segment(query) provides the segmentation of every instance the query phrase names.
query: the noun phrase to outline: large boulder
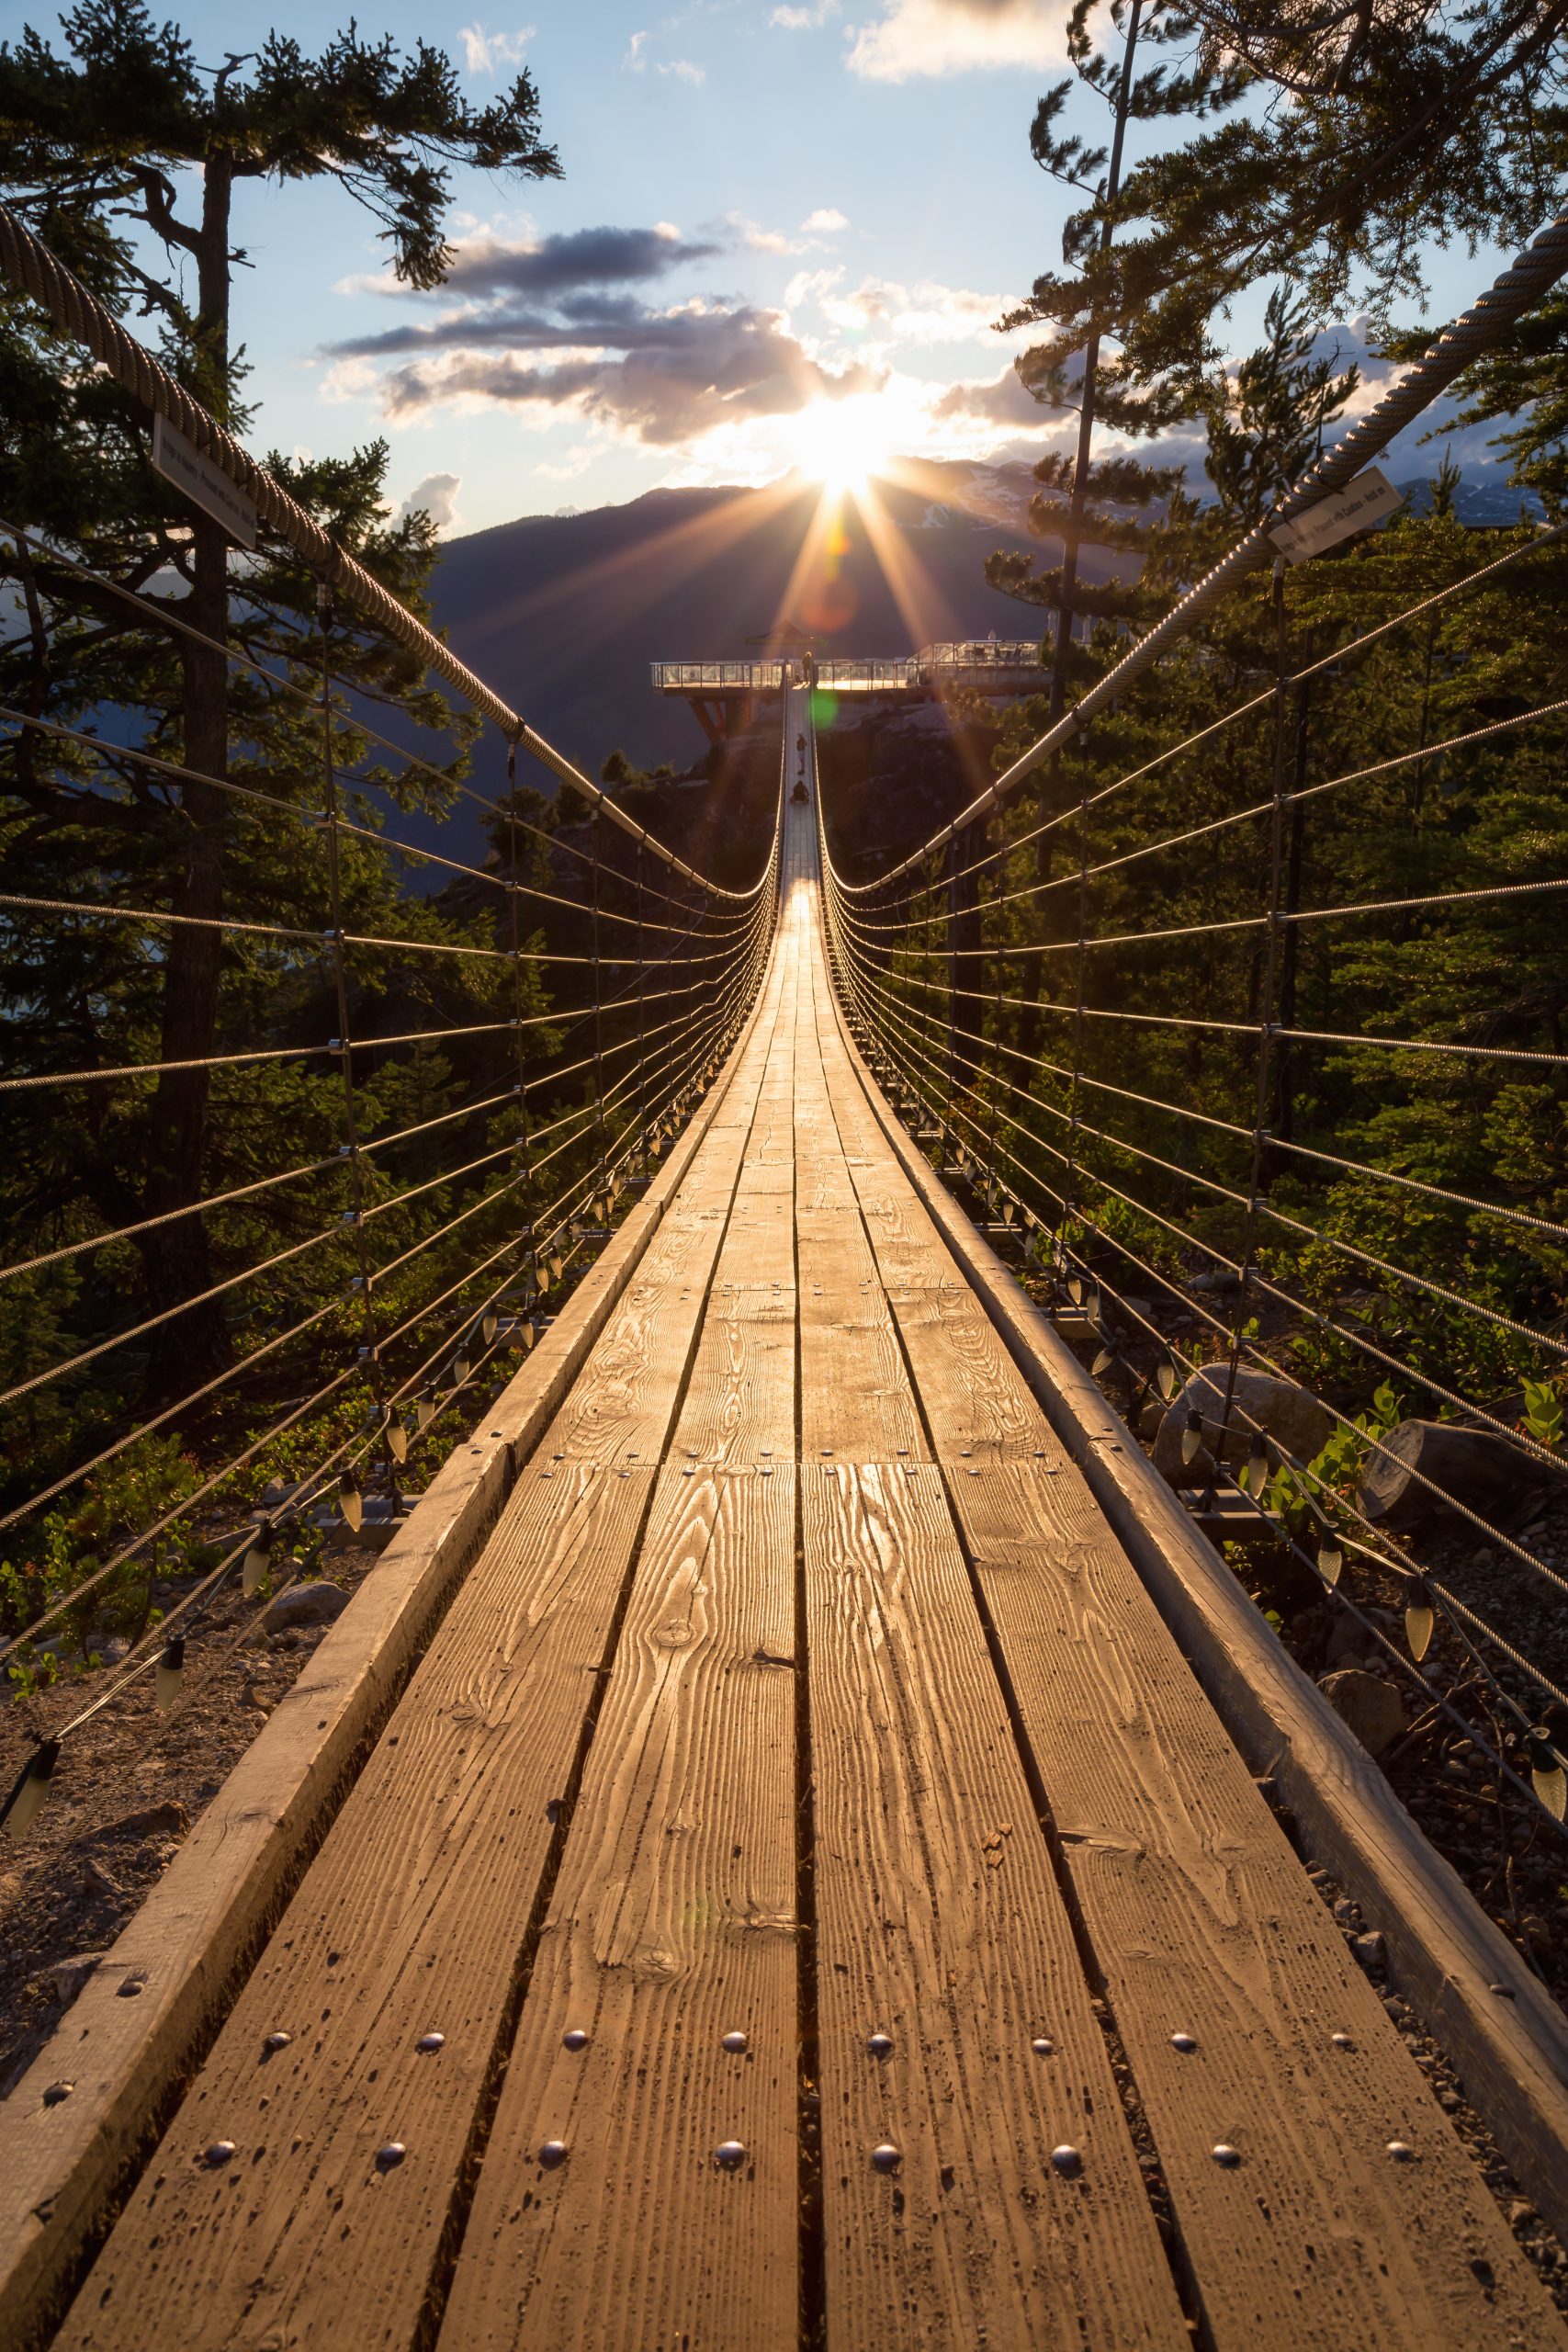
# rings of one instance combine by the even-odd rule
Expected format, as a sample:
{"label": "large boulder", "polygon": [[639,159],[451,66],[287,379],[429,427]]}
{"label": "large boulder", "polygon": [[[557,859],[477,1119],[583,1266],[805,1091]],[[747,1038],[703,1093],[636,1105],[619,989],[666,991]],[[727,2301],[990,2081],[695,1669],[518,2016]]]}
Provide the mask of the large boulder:
{"label": "large boulder", "polygon": [[[1230,1419],[1224,1444],[1224,1460],[1235,1465],[1245,1462],[1250,1453],[1255,1428],[1260,1428],[1300,1464],[1310,1462],[1326,1442],[1334,1424],[1326,1408],[1305,1388],[1247,1366],[1236,1371]],[[1155,1467],[1172,1487],[1201,1487],[1212,1480],[1215,1465],[1213,1448],[1224,1425],[1228,1368],[1220,1363],[1192,1374],[1170,1404],[1155,1440],[1152,1456]],[[1194,1410],[1202,1418],[1204,1440],[1190,1463],[1182,1462],[1181,1442]]]}

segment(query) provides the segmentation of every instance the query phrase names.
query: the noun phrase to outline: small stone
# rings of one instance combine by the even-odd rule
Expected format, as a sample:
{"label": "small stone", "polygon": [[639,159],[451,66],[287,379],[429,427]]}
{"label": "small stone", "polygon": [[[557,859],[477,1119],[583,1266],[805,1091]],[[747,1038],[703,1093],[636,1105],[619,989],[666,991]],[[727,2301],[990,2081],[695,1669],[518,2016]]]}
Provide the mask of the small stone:
{"label": "small stone", "polygon": [[716,2151],[716,2160],[721,2167],[731,2170],[738,2168],[745,2160],[746,2151],[743,2143],[736,2140],[728,2140],[719,2143]]}
{"label": "small stone", "polygon": [[1198,2043],[1196,2038],[1189,2032],[1179,2031],[1170,2036],[1172,2047],[1182,2054],[1190,2054],[1198,2049]]}
{"label": "small stone", "polygon": [[1387,2153],[1391,2158],[1398,2162],[1411,2161],[1415,2153],[1407,2143],[1395,2140],[1387,2143]]}
{"label": "small stone", "polygon": [[283,2030],[277,2030],[269,2033],[265,2039],[263,2047],[265,2053],[272,2054],[289,2045],[292,2040],[291,2033]]}
{"label": "small stone", "polygon": [[209,2144],[204,2152],[204,2160],[209,2166],[220,2167],[231,2161],[236,2153],[235,2143],[227,2140],[220,2140]]}
{"label": "small stone", "polygon": [[565,2143],[558,2139],[550,2139],[541,2144],[538,2154],[539,2164],[546,2169],[558,2168],[567,2159],[568,2150]]}
{"label": "small stone", "polygon": [[1516,2226],[1531,2222],[1537,2219],[1536,2210],[1525,2199],[1514,2199],[1508,2206],[1507,2218],[1510,2224]]}
{"label": "small stone", "polygon": [[376,2163],[378,2169],[383,2172],[390,2171],[401,2164],[406,2154],[406,2148],[403,2143],[389,2142],[381,2146],[377,2153]]}
{"label": "small stone", "polygon": [[1240,2154],[1232,2144],[1221,2143],[1214,2145],[1211,2152],[1213,2160],[1224,2168],[1235,2168],[1241,2162]]}
{"label": "small stone", "polygon": [[748,2047],[748,2037],[743,2031],[732,2030],[723,2035],[721,2045],[726,2052],[734,2054],[743,2054]]}
{"label": "small stone", "polygon": [[1343,2032],[1336,2032],[1330,2036],[1332,2045],[1337,2049],[1347,2051],[1353,2050],[1356,2046],[1353,2039],[1349,2034]]}
{"label": "small stone", "polygon": [[444,2046],[445,2035],[438,2031],[431,2031],[420,2037],[416,2045],[418,2051],[423,2053],[431,2054],[438,2051]]}
{"label": "small stone", "polygon": [[879,2059],[887,2057],[892,2053],[894,2043],[891,2036],[880,2031],[870,2034],[866,2045],[870,2054]]}
{"label": "small stone", "polygon": [[874,2167],[881,2173],[889,2173],[897,2169],[901,2160],[900,2151],[891,2143],[884,2143],[873,2150],[871,2159]]}
{"label": "small stone", "polygon": [[1370,1976],[1382,1974],[1386,1965],[1386,1945],[1384,1937],[1379,1932],[1370,1932],[1358,1935],[1351,1939],[1350,1948],[1352,1955]]}
{"label": "small stone", "polygon": [[587,2046],[590,2037],[586,2030],[581,2028],[569,2030],[563,2037],[563,2045],[566,2050],[575,2053]]}
{"label": "small stone", "polygon": [[1065,2177],[1076,2177],[1081,2169],[1081,2153],[1075,2147],[1063,2143],[1053,2150],[1050,2161],[1055,2170]]}
{"label": "small stone", "polygon": [[103,1958],[100,1952],[85,1952],[55,1963],[46,1973],[57,1999],[62,2002],[69,2002],[74,1999],[89,1977],[98,1967]]}

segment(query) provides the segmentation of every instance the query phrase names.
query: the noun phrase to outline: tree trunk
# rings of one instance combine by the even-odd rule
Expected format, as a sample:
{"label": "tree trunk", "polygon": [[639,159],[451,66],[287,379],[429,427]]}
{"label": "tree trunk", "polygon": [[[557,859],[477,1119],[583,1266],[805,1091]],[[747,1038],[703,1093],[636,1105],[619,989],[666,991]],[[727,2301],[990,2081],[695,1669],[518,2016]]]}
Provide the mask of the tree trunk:
{"label": "tree trunk", "polygon": [[[181,615],[209,644],[181,639],[185,764],[193,772],[182,790],[183,862],[173,887],[172,911],[198,920],[172,926],[165,969],[160,1056],[165,1061],[197,1061],[215,1051],[222,934],[215,921],[222,912],[227,797],[218,785],[197,780],[226,777],[228,746],[227,539],[220,526],[198,514],[193,522],[193,586]],[[159,1080],[151,1108],[145,1214],[159,1215],[197,1202],[202,1194],[210,1071],[197,1068],[165,1072]],[[227,405],[230,170],[221,157],[206,166],[199,266],[198,386],[221,418]],[[226,1366],[231,1355],[223,1302],[212,1301],[174,1317],[154,1335],[147,1374],[148,1401],[162,1402],[189,1391]],[[163,1312],[210,1287],[213,1277],[205,1220],[197,1212],[152,1232],[141,1244],[150,1310]]]}
{"label": "tree trunk", "polygon": [[1451,1502],[1461,1504],[1483,1519],[1506,1523],[1532,1496],[1563,1479],[1568,1470],[1540,1462],[1498,1433],[1447,1423],[1408,1419],[1397,1424],[1370,1458],[1357,1496],[1358,1507],[1369,1521],[1393,1533],[1426,1526]]}

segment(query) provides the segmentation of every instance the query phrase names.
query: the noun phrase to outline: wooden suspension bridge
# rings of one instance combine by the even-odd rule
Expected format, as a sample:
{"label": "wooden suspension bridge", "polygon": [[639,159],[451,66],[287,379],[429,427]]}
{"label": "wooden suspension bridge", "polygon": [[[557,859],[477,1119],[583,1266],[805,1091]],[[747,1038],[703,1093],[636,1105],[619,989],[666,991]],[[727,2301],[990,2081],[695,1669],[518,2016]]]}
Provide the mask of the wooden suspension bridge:
{"label": "wooden suspension bridge", "polygon": [[[784,716],[808,797],[784,802],[780,916],[761,989],[723,1073],[667,1164],[526,1366],[443,1474],[10,2101],[0,2167],[9,2335],[71,2352],[404,2352],[935,2347],[1562,2347],[1568,2334],[1178,1643],[1008,1337],[1025,1307],[911,1150],[853,1046],[829,973],[807,690],[790,685]],[[1462,2009],[1462,1933],[1434,1915],[1428,1957]]]}

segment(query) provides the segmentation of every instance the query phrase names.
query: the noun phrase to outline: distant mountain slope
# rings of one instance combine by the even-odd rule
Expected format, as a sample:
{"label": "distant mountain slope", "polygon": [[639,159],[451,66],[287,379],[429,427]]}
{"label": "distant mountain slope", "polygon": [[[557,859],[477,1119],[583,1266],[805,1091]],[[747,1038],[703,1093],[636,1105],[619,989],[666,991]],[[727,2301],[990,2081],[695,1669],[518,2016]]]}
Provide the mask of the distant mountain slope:
{"label": "distant mountain slope", "polygon": [[682,767],[700,757],[705,741],[687,707],[653,695],[648,664],[659,659],[741,658],[760,651],[746,641],[786,618],[818,630],[823,649],[875,654],[908,653],[922,642],[956,636],[1037,637],[1043,617],[986,586],[983,560],[993,548],[1031,546],[1023,518],[1032,484],[1026,469],[923,465],[907,488],[882,487],[886,570],[863,515],[846,505],[841,546],[828,540],[807,556],[821,495],[818,485],[655,491],[627,504],[567,515],[529,517],[447,543],[434,582],[435,611],[459,654],[552,740],[594,775],[610,750],[622,747],[639,765],[670,759]]}

